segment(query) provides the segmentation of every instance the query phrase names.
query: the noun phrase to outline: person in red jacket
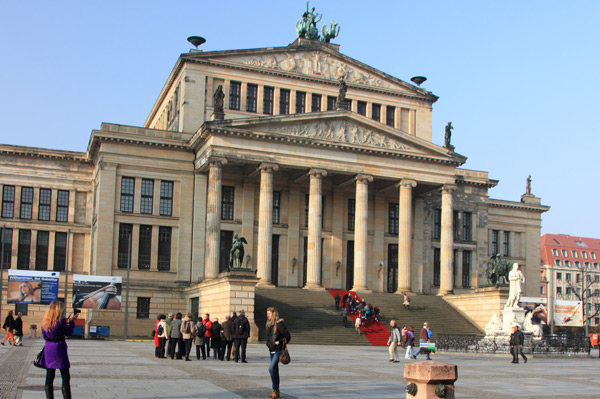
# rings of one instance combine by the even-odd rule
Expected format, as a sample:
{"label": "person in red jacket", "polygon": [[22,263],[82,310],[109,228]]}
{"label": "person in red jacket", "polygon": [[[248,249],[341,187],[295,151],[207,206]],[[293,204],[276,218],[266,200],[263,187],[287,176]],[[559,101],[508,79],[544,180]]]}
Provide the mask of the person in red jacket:
{"label": "person in red jacket", "polygon": [[203,320],[203,324],[205,325],[206,329],[205,336],[205,340],[206,354],[210,360],[210,353],[211,341],[212,331],[211,333],[212,322],[210,319],[210,314],[206,313]]}

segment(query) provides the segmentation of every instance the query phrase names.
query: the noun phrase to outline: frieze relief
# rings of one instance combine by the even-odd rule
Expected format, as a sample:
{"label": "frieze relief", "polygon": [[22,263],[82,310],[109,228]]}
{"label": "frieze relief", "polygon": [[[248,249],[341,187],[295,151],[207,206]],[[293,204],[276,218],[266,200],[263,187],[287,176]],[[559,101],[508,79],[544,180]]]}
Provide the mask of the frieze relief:
{"label": "frieze relief", "polygon": [[344,121],[321,121],[299,126],[290,126],[275,128],[270,128],[269,132],[293,135],[294,136],[320,139],[334,142],[365,146],[369,146],[395,150],[416,152],[413,149],[397,140],[362,127],[358,125]]}
{"label": "frieze relief", "polygon": [[249,66],[277,70],[285,72],[302,74],[330,80],[338,80],[343,77],[347,83],[359,84],[379,87],[384,88],[399,88],[366,71],[355,67],[331,57],[331,55],[318,51],[314,51],[311,53],[293,54],[289,52],[270,55],[252,57],[234,58],[227,58],[227,61],[238,62]]}

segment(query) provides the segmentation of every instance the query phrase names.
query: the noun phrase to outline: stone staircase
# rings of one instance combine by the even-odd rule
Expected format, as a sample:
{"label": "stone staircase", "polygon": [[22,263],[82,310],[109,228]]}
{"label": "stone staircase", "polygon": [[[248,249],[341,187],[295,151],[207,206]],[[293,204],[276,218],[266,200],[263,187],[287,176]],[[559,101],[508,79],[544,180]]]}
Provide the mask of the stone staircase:
{"label": "stone staircase", "polygon": [[[293,344],[354,345],[371,345],[364,337],[356,334],[353,328],[343,328],[340,312],[335,310],[333,297],[326,291],[310,291],[297,288],[263,288],[257,287],[255,299],[255,321],[259,328],[259,341],[265,342],[266,309],[271,306],[275,306],[291,332]],[[411,310],[403,309],[401,295],[384,293],[363,294],[367,303],[379,306],[382,316],[381,320],[387,327],[390,319],[395,319],[400,326],[411,325],[415,328],[417,336],[423,322],[427,321],[434,333],[434,338],[440,334],[481,334],[480,330],[465,318],[440,297],[429,295],[411,295]]]}

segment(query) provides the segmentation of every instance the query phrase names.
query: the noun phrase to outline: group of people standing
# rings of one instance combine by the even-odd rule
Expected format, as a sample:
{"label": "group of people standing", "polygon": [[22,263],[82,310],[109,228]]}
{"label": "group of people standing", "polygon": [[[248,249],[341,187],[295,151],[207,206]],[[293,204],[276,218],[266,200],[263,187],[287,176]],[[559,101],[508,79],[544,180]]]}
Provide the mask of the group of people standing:
{"label": "group of people standing", "polygon": [[405,326],[400,329],[395,320],[391,320],[390,325],[391,329],[389,338],[387,343],[390,357],[389,362],[399,362],[398,347],[402,345],[406,348],[405,359],[417,359],[417,357],[422,351],[426,356],[426,360],[431,360],[430,354],[430,350],[421,348],[421,343],[429,343],[433,334],[427,322],[425,322],[419,333],[419,348],[414,351],[413,350],[415,343],[415,336],[413,326]]}
{"label": "group of people standing", "polygon": [[8,314],[3,325],[3,329],[7,332],[5,336],[0,343],[5,346],[5,341],[9,340],[9,343],[15,346],[22,346],[23,332],[23,328],[22,313],[18,312],[16,319],[12,310],[9,310]]}
{"label": "group of people standing", "polygon": [[244,310],[240,310],[239,315],[232,311],[223,323],[219,323],[218,317],[211,321],[210,316],[207,312],[203,318],[199,318],[194,322],[192,313],[184,314],[180,313],[158,314],[154,332],[155,357],[191,361],[190,355],[193,344],[196,348],[196,360],[211,358],[211,348],[214,360],[233,360],[237,362],[247,363],[246,356],[247,341],[250,336],[250,325]]}

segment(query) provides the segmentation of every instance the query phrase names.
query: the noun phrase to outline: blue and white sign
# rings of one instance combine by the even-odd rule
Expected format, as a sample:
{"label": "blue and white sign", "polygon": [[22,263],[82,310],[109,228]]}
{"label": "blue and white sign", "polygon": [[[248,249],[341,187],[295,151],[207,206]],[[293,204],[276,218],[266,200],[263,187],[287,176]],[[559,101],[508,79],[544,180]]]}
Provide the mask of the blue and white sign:
{"label": "blue and white sign", "polygon": [[8,271],[8,285],[7,302],[18,304],[40,304],[47,305],[58,298],[59,272],[16,270],[12,269]]}

